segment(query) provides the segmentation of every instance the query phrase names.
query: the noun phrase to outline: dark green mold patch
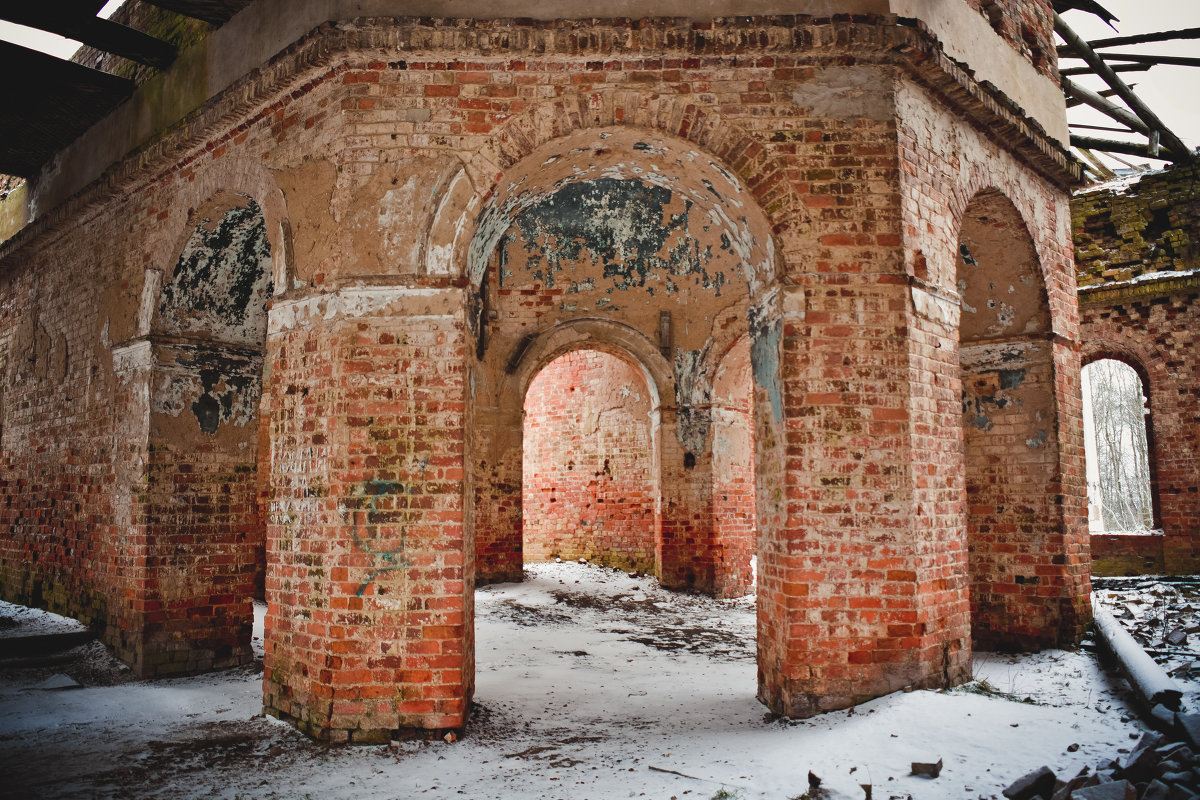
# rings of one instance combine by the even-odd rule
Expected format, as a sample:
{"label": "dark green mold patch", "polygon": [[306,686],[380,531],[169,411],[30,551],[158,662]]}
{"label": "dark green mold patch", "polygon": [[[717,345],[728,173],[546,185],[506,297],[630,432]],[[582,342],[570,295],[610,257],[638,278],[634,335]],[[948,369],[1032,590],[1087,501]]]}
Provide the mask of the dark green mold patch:
{"label": "dark green mold patch", "polygon": [[169,282],[164,286],[158,312],[158,330],[179,335],[198,334],[225,342],[261,344],[266,332],[266,304],[272,290],[270,279],[270,248],[261,209],[254,201],[228,210],[217,219],[204,219],[194,230],[182,252]]}
{"label": "dark green mold patch", "polygon": [[708,272],[712,256],[711,247],[701,246],[688,230],[693,201],[676,195],[669,189],[630,179],[600,178],[567,184],[554,193],[537,199],[515,217],[501,244],[501,283],[512,279],[508,267],[514,267],[513,248],[523,248],[526,277],[554,289],[564,268],[570,275],[575,264],[586,260],[603,266],[602,277],[611,282],[609,286],[597,287],[594,281],[569,281],[565,288],[573,294],[600,288],[607,292],[659,288],[669,294],[680,292],[684,284],[720,295],[727,279],[724,271]]}
{"label": "dark green mold patch", "polygon": [[160,355],[159,374],[154,387],[153,411],[177,417],[187,409],[193,413],[201,430],[207,434],[215,434],[222,424],[245,425],[255,419],[261,394],[263,361],[260,354],[236,348],[228,349],[202,345],[177,345]]}

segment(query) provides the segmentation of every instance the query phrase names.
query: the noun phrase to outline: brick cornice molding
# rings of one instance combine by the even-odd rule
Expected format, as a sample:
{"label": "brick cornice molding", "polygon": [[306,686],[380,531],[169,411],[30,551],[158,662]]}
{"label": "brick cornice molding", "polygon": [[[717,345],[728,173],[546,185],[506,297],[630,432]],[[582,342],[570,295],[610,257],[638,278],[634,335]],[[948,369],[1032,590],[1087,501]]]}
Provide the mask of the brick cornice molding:
{"label": "brick cornice molding", "polygon": [[679,18],[585,20],[362,18],[350,22],[322,24],[114,165],[93,182],[32,222],[0,247],[0,273],[4,272],[16,254],[49,245],[56,233],[90,218],[115,197],[128,195],[189,164],[340,73],[381,60],[394,63],[420,53],[472,54],[487,59],[503,57],[584,58],[590,55],[641,57],[676,55],[721,58],[788,55],[804,66],[860,64],[890,64],[898,67],[980,129],[989,139],[1053,184],[1065,190],[1079,181],[1079,167],[1066,150],[990,83],[977,81],[969,69],[946,54],[939,40],[919,21],[888,15],[839,15],[831,17],[781,15],[721,18],[702,22]]}

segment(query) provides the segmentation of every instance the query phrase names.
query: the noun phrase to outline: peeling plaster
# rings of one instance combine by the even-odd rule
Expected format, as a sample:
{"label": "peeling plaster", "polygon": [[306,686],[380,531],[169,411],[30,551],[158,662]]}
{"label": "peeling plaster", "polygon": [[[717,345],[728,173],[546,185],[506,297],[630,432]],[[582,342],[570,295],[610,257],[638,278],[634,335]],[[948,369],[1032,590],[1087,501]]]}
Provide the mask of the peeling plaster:
{"label": "peeling plaster", "polygon": [[711,427],[711,417],[708,407],[711,403],[712,376],[708,374],[710,364],[707,345],[703,350],[677,350],[673,365],[675,378],[676,400],[678,407],[676,433],[678,440],[688,453],[701,453],[705,451]]}
{"label": "peeling plaster", "polygon": [[182,251],[170,280],[163,288],[157,316],[156,330],[173,335],[196,335],[237,344],[260,344],[266,328],[266,303],[272,292],[270,250],[261,209],[254,201],[248,201],[247,205],[226,210],[219,219],[205,218],[197,226]]}
{"label": "peeling plaster", "polygon": [[[631,137],[629,131],[583,131],[560,143],[562,150],[541,159],[536,191],[528,175],[515,174],[484,203],[468,253],[468,278],[478,285],[486,271],[489,258],[524,213],[537,207],[534,217],[564,215],[559,204],[574,205],[609,195],[610,205],[598,207],[608,218],[614,240],[619,226],[612,200],[638,192],[651,196],[655,205],[674,205],[677,215],[681,205],[697,221],[705,217],[716,235],[724,232],[729,252],[738,255],[751,293],[773,281],[775,257],[771,240],[759,241],[749,232],[755,227],[747,216],[746,192],[735,176],[694,150],[684,150],[664,139],[643,137],[623,147],[622,141]],[[680,229],[672,217],[664,217],[659,223]],[[578,183],[590,183],[592,188],[563,191]],[[501,282],[512,276],[501,268]],[[647,155],[655,156],[655,161],[645,162]],[[598,235],[601,223],[594,221]]]}
{"label": "peeling plaster", "polygon": [[882,122],[891,120],[896,113],[891,96],[891,69],[872,66],[850,67],[818,67],[811,70],[811,76],[797,86],[792,95],[792,100],[812,117],[835,119],[850,122],[864,118]]}

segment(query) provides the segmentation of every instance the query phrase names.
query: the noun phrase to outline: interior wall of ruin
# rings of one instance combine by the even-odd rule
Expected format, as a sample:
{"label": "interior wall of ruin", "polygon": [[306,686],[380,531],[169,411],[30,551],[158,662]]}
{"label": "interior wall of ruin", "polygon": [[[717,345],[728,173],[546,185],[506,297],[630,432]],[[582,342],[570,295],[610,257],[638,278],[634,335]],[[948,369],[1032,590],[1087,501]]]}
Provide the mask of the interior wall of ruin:
{"label": "interior wall of ruin", "polygon": [[[247,78],[171,141],[121,169],[110,197],[44,218],[3,254],[8,365],[4,394],[3,593],[96,620],[131,662],[163,664],[151,622],[197,651],[210,647],[190,621],[218,607],[221,576],[204,567],[205,548],[178,549],[171,525],[202,506],[186,474],[211,477],[207,495],[246,508],[255,474],[270,474],[265,540],[267,617],[264,707],[316,737],[336,742],[387,742],[399,731],[433,734],[465,724],[474,678],[473,592],[476,581],[521,577],[523,401],[539,370],[567,352],[601,348],[636,360],[658,405],[653,445],[659,490],[654,566],[663,584],[731,595],[745,589],[749,528],[715,522],[726,502],[744,510],[753,473],[761,699],[775,711],[801,717],[909,686],[945,686],[966,678],[972,642],[956,255],[964,211],[973,196],[995,186],[1019,211],[1045,287],[1049,462],[1048,504],[1063,510],[1040,540],[1049,561],[1022,601],[1055,620],[1054,641],[1073,641],[1085,620],[1086,545],[1075,538],[1072,484],[1084,474],[1072,425],[1077,413],[1074,297],[1067,269],[1064,178],[1045,143],[1013,145],[1003,105],[970,107],[997,120],[997,131],[977,129],[926,88],[945,77],[936,42],[887,18],[814,22],[800,17],[714,24],[598,22],[571,33],[529,21],[496,39],[490,25],[378,20],[316,30],[272,64],[271,75]],[[155,312],[178,276],[204,210],[235,195],[260,207],[269,295],[261,343],[220,336],[210,320],[197,331],[155,330]],[[161,578],[176,570],[196,586],[194,607],[157,605]],[[220,618],[237,641],[252,574]],[[198,339],[228,356],[215,375],[198,365]],[[242,412],[260,351],[262,389],[256,417]],[[243,580],[254,537],[246,536],[227,571]],[[195,361],[187,375],[156,382],[157,362],[176,363]],[[185,658],[183,670],[203,669],[207,657]]]}
{"label": "interior wall of ruin", "polygon": [[1200,491],[1196,477],[1200,472],[1200,435],[1194,423],[1200,412],[1196,386],[1197,368],[1193,353],[1197,297],[1200,292],[1200,250],[1193,240],[1200,218],[1200,201],[1197,196],[1200,174],[1194,165],[1183,165],[1143,176],[1134,176],[1078,194],[1072,201],[1072,223],[1076,251],[1084,361],[1115,357],[1135,367],[1144,378],[1149,410],[1147,421],[1153,466],[1156,519],[1164,533],[1136,546],[1125,538],[1102,544],[1099,555],[1109,559],[1105,572],[1115,568],[1144,570],[1147,557],[1138,554],[1150,550],[1149,564],[1175,574],[1194,573],[1200,560],[1196,534],[1200,520]]}
{"label": "interior wall of ruin", "polygon": [[654,572],[657,537],[658,490],[651,415],[652,399],[642,370],[621,357],[594,350],[579,350],[560,356],[541,370],[528,389],[524,405],[523,446],[523,558],[525,562],[582,559],[631,571]]}

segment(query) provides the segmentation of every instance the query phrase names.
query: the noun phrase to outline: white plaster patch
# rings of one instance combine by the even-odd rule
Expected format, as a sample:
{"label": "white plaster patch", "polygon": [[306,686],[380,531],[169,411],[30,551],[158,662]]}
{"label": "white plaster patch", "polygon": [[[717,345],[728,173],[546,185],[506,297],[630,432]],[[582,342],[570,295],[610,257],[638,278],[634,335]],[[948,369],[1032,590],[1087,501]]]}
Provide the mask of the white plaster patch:
{"label": "white plaster patch", "polygon": [[442,319],[457,316],[455,310],[440,314],[428,312],[417,314],[408,313],[413,300],[424,301],[424,309],[436,308],[457,309],[464,306],[463,289],[363,286],[343,287],[334,292],[296,299],[276,301],[269,314],[268,334],[275,334],[296,329],[307,328],[319,321],[328,321],[339,318],[352,319],[391,312],[409,319],[422,318]]}

